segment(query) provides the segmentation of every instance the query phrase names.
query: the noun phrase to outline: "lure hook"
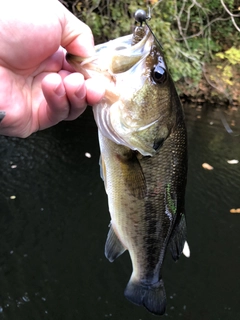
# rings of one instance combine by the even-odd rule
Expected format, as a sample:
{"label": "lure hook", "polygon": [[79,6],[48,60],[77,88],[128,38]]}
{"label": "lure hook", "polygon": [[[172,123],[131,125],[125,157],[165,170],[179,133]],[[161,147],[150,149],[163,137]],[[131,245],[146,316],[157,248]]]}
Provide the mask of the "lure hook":
{"label": "lure hook", "polygon": [[161,44],[156,37],[152,30],[147,22],[147,20],[150,20],[151,18],[151,14],[150,7],[147,8],[149,9],[148,16],[145,10],[141,9],[136,10],[135,14],[134,15],[135,20],[140,23],[140,25],[141,27],[143,23],[145,23],[149,29],[156,41],[162,50],[163,50],[163,48]]}

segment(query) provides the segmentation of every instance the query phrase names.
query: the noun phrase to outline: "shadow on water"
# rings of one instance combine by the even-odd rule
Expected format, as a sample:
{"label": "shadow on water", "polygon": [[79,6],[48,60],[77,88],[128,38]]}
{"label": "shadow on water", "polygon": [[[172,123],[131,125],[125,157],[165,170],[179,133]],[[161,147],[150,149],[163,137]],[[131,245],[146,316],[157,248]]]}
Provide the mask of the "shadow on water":
{"label": "shadow on water", "polygon": [[[131,273],[130,259],[126,253],[112,264],[107,261],[103,252],[109,221],[107,201],[102,182],[99,177],[99,151],[96,128],[90,109],[76,121],[62,123],[55,127],[33,135],[26,139],[0,137],[1,176],[0,197],[0,319],[19,320],[36,320],[40,319],[63,320],[87,319],[142,320],[157,319],[142,308],[133,305],[124,298],[123,292]],[[227,164],[227,159],[240,159],[239,137],[229,135],[221,123],[218,109],[199,111],[186,106],[186,115],[189,143],[189,170],[186,206],[188,221],[188,238],[191,249],[191,259],[182,258],[175,264],[168,255],[165,262],[163,273],[167,292],[168,302],[167,314],[162,318],[177,319],[224,319],[233,320],[240,319],[239,297],[240,291],[239,269],[240,265],[240,215],[230,214],[229,209],[240,207],[240,164],[233,165]],[[240,128],[240,113],[234,114],[235,128]],[[207,171],[202,168],[203,161],[211,164],[215,170]],[[226,118],[230,123],[232,114],[226,114]],[[86,152],[90,153],[91,159],[85,156]]]}

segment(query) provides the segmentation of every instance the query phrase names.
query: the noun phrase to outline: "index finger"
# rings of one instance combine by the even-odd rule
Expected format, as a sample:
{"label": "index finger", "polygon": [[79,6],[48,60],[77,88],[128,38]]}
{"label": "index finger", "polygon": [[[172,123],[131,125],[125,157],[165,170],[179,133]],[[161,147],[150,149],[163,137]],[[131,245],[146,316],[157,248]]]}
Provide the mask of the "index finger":
{"label": "index finger", "polygon": [[76,55],[83,57],[87,57],[93,55],[94,51],[94,41],[92,32],[90,28],[84,23],[78,19],[59,2],[58,1],[60,13],[60,22],[62,26],[62,32],[61,45],[69,52]]}

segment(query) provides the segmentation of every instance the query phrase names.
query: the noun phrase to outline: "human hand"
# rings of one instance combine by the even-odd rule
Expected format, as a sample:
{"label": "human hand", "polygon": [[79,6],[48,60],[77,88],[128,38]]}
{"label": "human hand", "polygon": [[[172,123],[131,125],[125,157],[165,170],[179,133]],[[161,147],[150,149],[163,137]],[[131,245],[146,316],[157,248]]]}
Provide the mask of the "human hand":
{"label": "human hand", "polygon": [[68,52],[84,57],[90,56],[94,49],[93,38],[90,28],[73,15],[57,0],[13,0],[0,2],[0,110],[6,113],[0,124],[0,134],[9,136],[26,137],[32,133],[52,126],[63,120],[74,120],[85,110],[87,104],[95,104],[101,99],[105,91],[101,83],[97,83],[94,79],[85,80],[81,74],[75,72],[65,59],[65,47]]}

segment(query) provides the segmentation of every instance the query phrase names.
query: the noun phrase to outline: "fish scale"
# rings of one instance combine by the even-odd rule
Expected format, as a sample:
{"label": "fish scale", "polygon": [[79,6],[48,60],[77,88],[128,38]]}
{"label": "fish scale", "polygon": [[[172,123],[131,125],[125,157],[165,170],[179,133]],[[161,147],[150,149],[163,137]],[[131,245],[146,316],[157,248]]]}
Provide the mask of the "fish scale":
{"label": "fish scale", "polygon": [[108,204],[111,217],[111,223],[105,247],[105,256],[112,262],[128,249],[132,264],[132,274],[124,293],[127,299],[136,304],[145,306],[150,312],[159,315],[164,314],[166,307],[166,295],[162,275],[162,271],[167,248],[169,248],[174,260],[178,260],[185,247],[186,255],[190,256],[186,242],[186,226],[184,202],[187,174],[187,138],[183,110],[158,42],[146,26],[136,28],[133,35],[117,39],[96,47],[96,55],[86,59],[76,59],[71,55],[69,62],[77,68],[77,60],[81,63],[79,70],[84,69],[86,74],[94,76],[94,73],[102,73],[109,81],[105,96],[97,105],[93,106],[94,117],[98,126],[98,131],[101,156],[101,175],[103,179],[108,197]]}

